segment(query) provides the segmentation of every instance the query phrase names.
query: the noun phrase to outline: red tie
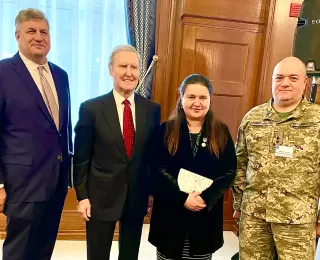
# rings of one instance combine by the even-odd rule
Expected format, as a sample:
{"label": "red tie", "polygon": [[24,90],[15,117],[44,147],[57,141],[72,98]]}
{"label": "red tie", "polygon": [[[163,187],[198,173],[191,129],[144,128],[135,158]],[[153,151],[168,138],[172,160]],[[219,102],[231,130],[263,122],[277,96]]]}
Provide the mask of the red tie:
{"label": "red tie", "polygon": [[123,123],[123,135],[124,143],[126,151],[128,158],[132,157],[131,156],[133,146],[134,142],[135,135],[135,131],[133,122],[132,113],[130,106],[130,101],[126,99],[123,102],[124,106]]}

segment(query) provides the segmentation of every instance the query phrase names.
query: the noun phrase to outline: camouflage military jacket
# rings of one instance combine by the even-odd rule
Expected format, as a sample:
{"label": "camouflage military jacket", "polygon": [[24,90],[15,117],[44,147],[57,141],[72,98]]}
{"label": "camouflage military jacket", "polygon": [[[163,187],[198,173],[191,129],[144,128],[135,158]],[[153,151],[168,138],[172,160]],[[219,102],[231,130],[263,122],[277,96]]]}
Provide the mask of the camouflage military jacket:
{"label": "camouflage military jacket", "polygon": [[[320,155],[320,105],[310,104],[304,99],[288,118],[281,120],[272,107],[272,101],[255,107],[246,114],[239,128],[236,147],[238,162],[236,179],[232,188],[234,196],[234,208],[248,214],[264,219],[269,222],[299,224],[315,222],[317,218],[320,173],[319,169]],[[292,151],[292,157],[286,157],[276,156],[276,149],[280,146]]]}

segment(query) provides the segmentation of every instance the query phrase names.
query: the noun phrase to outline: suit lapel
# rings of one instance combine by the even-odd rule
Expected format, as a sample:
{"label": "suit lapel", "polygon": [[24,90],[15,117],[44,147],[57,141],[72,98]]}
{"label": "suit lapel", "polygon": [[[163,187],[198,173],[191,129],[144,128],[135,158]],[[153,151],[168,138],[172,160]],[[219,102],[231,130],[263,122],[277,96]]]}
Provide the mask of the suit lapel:
{"label": "suit lapel", "polygon": [[107,94],[105,99],[103,103],[105,105],[105,109],[101,110],[106,120],[106,122],[115,139],[120,151],[120,152],[124,158],[128,159],[125,149],[123,139],[122,133],[119,120],[118,113],[116,105],[113,94],[113,92],[112,91]]}
{"label": "suit lapel", "polygon": [[50,70],[53,77],[54,82],[57,93],[59,105],[59,131],[62,127],[62,126],[64,118],[64,112],[65,110],[64,105],[67,104],[67,100],[66,102],[62,102],[63,100],[65,91],[64,90],[64,86],[57,74],[52,65],[49,63]]}
{"label": "suit lapel", "polygon": [[136,152],[140,150],[139,147],[140,147],[144,136],[146,119],[147,117],[147,113],[148,113],[146,108],[143,104],[143,99],[140,95],[136,94],[135,95],[135,117],[136,127],[135,140],[132,155],[131,157],[132,159]]}
{"label": "suit lapel", "polygon": [[20,57],[18,53],[13,57],[13,59],[14,69],[17,73],[22,79],[22,80],[26,85],[37,103],[39,107],[44,114],[51,123],[54,124],[54,122],[49,112],[41,94],[38,88],[29,72],[27,68]]}

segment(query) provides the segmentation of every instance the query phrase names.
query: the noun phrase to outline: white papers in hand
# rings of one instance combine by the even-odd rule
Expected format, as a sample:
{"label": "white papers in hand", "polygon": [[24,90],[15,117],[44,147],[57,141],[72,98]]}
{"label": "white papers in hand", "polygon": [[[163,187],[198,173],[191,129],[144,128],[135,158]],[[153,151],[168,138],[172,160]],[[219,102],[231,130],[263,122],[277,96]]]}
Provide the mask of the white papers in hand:
{"label": "white papers in hand", "polygon": [[178,179],[178,184],[181,191],[188,193],[197,192],[201,192],[208,188],[214,182],[210,179],[205,177],[187,170],[182,168],[181,168],[179,172]]}

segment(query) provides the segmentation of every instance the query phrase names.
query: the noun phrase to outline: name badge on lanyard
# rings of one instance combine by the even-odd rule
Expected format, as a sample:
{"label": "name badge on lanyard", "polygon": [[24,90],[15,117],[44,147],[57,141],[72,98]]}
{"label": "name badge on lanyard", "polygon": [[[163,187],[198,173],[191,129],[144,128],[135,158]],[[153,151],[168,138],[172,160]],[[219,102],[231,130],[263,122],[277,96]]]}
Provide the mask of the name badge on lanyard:
{"label": "name badge on lanyard", "polygon": [[292,158],[293,156],[293,152],[294,148],[293,147],[285,146],[278,146],[276,147],[275,156],[288,158]]}

